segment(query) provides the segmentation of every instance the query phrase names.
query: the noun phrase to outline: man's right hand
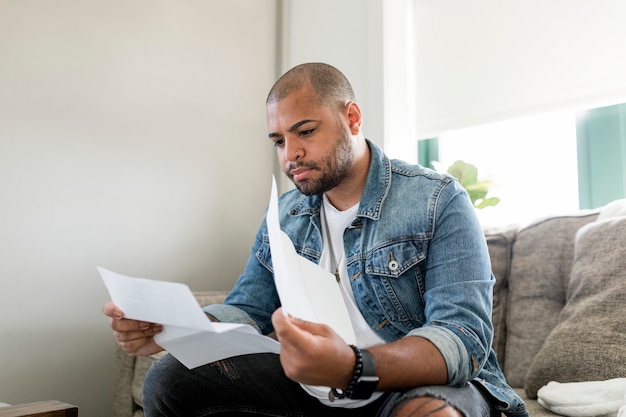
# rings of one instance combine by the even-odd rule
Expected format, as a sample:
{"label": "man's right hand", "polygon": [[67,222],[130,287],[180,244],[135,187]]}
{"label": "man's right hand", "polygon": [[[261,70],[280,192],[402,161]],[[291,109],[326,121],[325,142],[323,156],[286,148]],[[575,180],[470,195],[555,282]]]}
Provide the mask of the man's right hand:
{"label": "man's right hand", "polygon": [[153,336],[163,331],[163,326],[159,324],[150,323],[124,318],[124,313],[110,301],[103,306],[103,314],[110,318],[110,325],[114,332],[114,337],[119,347],[130,355],[135,356],[145,356],[160,352],[164,349],[156,343]]}

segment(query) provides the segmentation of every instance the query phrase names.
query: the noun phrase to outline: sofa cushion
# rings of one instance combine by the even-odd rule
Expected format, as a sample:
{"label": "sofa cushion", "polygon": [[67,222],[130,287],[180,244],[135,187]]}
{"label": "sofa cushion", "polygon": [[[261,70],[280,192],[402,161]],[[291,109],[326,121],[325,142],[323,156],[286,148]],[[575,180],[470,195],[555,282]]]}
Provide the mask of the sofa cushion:
{"label": "sofa cushion", "polygon": [[603,220],[615,217],[626,216],[626,199],[619,199],[611,202],[602,208],[602,210],[599,215],[597,220]]}
{"label": "sofa cushion", "polygon": [[573,257],[574,239],[577,230],[597,217],[598,211],[577,212],[570,216],[554,216],[539,220],[519,230],[512,249],[511,268],[508,280],[509,292],[506,321],[507,333],[507,343],[503,367],[508,383],[514,387],[524,387],[526,375],[534,357],[538,352],[547,336],[557,323],[559,314],[566,302],[566,294]]}
{"label": "sofa cushion", "polygon": [[508,292],[508,278],[510,267],[511,249],[517,230],[517,226],[513,225],[502,228],[484,230],[491,262],[492,271],[495,277],[495,283],[493,291],[493,305],[492,318],[494,330],[494,336],[492,345],[501,365],[504,364],[506,340],[506,311]]}
{"label": "sofa cushion", "polygon": [[167,353],[165,352],[161,352],[153,355],[138,357],[135,363],[135,367],[132,382],[131,391],[134,402],[138,407],[143,408],[143,392],[142,394],[144,378],[146,374],[154,362]]}
{"label": "sofa cushion", "polygon": [[626,217],[615,217],[589,224],[581,228],[576,236],[575,245],[575,253],[569,286],[567,292],[567,302],[560,315],[557,324],[536,356],[528,372],[525,388],[529,397],[536,398],[537,390],[551,381],[568,382],[599,381],[626,376],[626,288]]}

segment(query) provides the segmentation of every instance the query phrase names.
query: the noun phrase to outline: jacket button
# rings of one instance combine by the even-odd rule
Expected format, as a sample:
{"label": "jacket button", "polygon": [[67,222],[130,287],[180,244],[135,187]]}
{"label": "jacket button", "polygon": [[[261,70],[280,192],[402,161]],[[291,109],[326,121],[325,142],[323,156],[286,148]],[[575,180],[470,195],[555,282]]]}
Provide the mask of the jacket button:
{"label": "jacket button", "polygon": [[389,262],[388,267],[393,271],[397,270],[399,266],[397,261],[394,260]]}

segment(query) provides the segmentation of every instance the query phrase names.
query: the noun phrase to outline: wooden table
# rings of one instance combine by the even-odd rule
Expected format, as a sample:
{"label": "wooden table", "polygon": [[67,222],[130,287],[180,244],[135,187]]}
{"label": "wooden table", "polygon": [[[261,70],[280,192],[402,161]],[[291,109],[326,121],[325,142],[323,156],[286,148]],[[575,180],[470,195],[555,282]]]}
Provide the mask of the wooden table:
{"label": "wooden table", "polygon": [[0,417],[78,417],[78,407],[73,405],[54,400],[49,400],[15,405],[4,407],[0,407]]}

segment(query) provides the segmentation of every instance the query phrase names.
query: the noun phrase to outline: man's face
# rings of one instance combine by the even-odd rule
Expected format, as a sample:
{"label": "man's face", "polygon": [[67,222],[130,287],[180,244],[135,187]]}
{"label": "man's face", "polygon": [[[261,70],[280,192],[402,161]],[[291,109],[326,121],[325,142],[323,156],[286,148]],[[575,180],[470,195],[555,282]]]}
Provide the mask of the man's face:
{"label": "man's face", "polygon": [[267,105],[267,115],[270,139],[274,142],[282,170],[301,192],[307,195],[320,194],[337,186],[349,173],[353,162],[352,137],[346,123],[346,118],[337,110],[316,104],[312,99],[307,86],[281,100]]}

